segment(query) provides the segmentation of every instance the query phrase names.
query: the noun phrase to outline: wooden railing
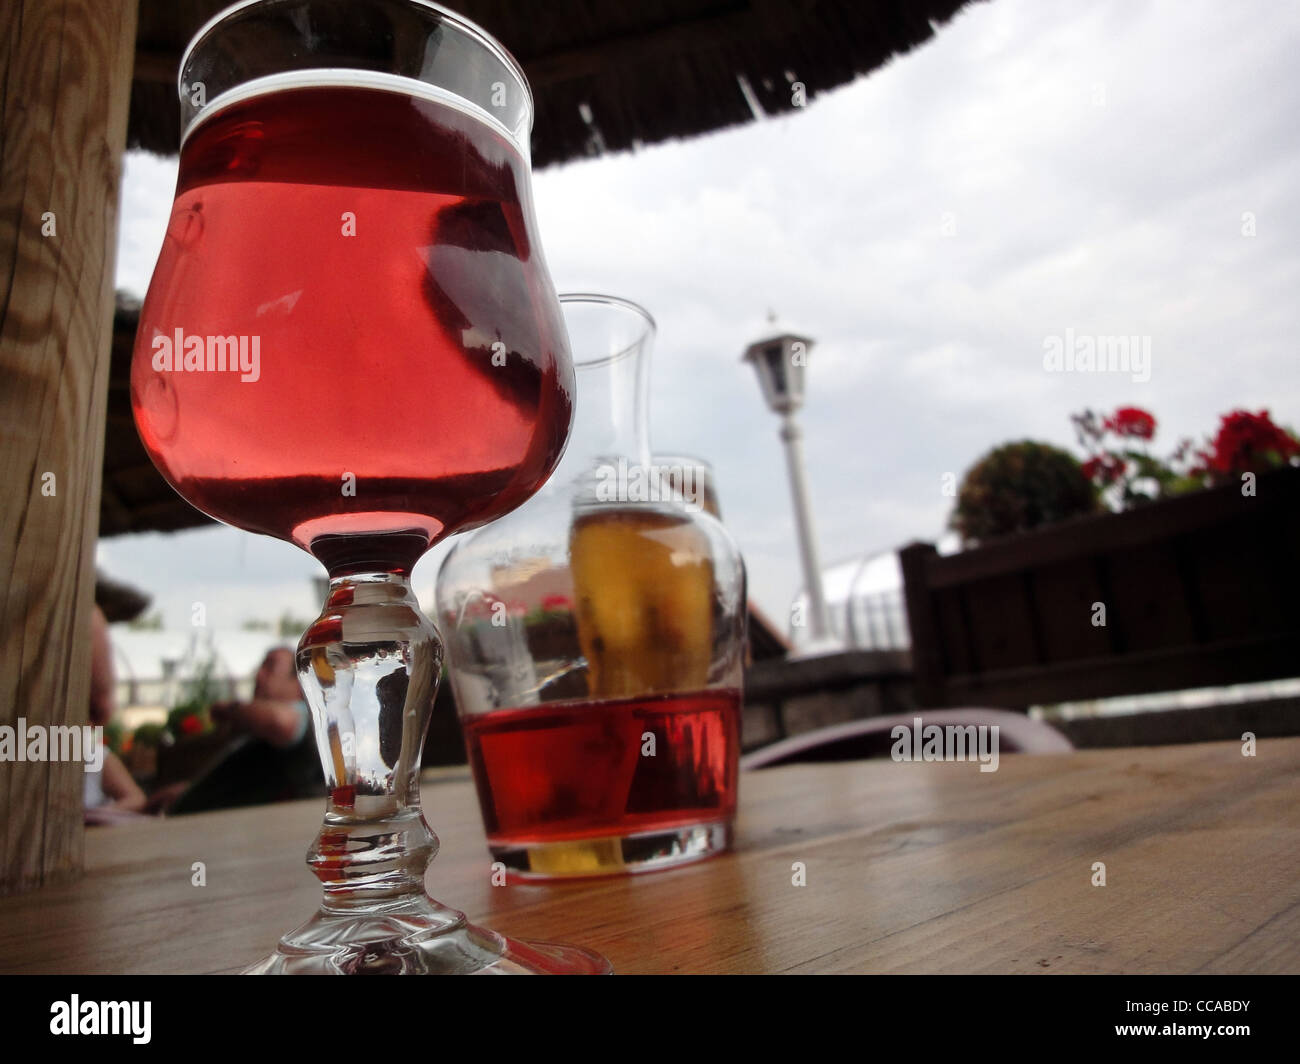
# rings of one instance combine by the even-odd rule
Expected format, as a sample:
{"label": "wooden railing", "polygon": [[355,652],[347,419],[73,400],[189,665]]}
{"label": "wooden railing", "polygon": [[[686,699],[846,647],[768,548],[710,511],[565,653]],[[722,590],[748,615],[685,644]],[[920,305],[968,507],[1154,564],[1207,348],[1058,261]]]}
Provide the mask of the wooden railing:
{"label": "wooden railing", "polygon": [[1034,704],[1246,683],[1300,676],[1300,467],[1260,475],[1249,495],[1236,485],[1176,498],[1129,512],[1064,522],[942,558],[930,544],[913,544],[901,552],[912,641],[917,698],[923,705],[1019,708]]}
{"label": "wooden railing", "polygon": [[804,659],[780,659],[757,662],[746,671],[744,712],[742,722],[742,748],[746,751],[817,728],[873,716],[906,712],[914,708],[911,658],[907,651],[852,651]]}

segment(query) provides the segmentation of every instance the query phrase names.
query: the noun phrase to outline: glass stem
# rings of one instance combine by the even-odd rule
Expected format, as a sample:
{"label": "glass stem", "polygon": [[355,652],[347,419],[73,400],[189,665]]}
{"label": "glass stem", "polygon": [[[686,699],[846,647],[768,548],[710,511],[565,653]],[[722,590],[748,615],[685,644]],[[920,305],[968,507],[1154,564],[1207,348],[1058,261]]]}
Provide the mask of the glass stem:
{"label": "glass stem", "polygon": [[406,576],[392,573],[366,573],[332,577],[323,611],[302,637],[297,650],[297,671],[308,704],[329,795],[323,826],[307,856],[307,863],[324,887],[323,910],[340,911],[424,898],[423,874],[438,850],[438,839],[426,823],[420,807],[419,776],[422,750],[442,662],[442,646],[431,622],[421,613]]}

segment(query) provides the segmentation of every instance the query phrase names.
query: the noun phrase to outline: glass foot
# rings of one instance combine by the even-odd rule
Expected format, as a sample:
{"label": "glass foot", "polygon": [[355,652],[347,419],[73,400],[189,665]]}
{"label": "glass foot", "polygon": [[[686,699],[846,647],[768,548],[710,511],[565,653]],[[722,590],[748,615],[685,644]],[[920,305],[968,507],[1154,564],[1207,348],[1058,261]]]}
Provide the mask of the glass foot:
{"label": "glass foot", "polygon": [[725,851],[731,844],[732,834],[730,822],[714,822],[624,836],[614,836],[549,843],[490,844],[491,858],[504,864],[509,874],[518,878],[538,880],[651,872],[698,861]]}
{"label": "glass foot", "polygon": [[496,975],[531,974],[611,974],[611,964],[601,955],[578,947],[514,940],[468,923],[464,914],[426,898],[404,899],[388,907],[370,905],[365,912],[321,910],[298,929],[283,937],[275,953],[245,970],[244,974],[473,974]]}

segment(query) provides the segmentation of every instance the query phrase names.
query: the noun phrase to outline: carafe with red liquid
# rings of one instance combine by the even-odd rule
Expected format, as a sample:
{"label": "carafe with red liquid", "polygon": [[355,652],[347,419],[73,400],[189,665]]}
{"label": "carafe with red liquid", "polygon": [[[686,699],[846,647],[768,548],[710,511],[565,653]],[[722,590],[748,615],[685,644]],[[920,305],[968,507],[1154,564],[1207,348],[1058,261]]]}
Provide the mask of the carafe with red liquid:
{"label": "carafe with red liquid", "polygon": [[642,307],[608,296],[560,296],[575,358],[577,383],[575,429],[567,454],[540,494],[504,520],[471,535],[446,558],[438,579],[438,615],[448,643],[450,671],[492,855],[518,877],[547,878],[653,870],[707,857],[728,847],[736,811],[745,617],[745,575],[739,553],[702,494],[706,477],[649,461],[645,385],[654,323]]}

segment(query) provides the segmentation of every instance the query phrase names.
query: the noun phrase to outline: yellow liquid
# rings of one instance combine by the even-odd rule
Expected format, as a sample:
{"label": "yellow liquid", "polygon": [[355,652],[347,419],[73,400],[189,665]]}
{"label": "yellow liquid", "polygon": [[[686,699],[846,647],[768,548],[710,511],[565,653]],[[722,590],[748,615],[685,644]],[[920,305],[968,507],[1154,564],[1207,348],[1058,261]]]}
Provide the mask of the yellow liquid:
{"label": "yellow liquid", "polygon": [[579,643],[589,665],[589,691],[592,698],[612,698],[706,688],[713,643],[713,569],[708,539],[686,516],[642,510],[611,510],[578,517],[571,532],[570,550]]}

